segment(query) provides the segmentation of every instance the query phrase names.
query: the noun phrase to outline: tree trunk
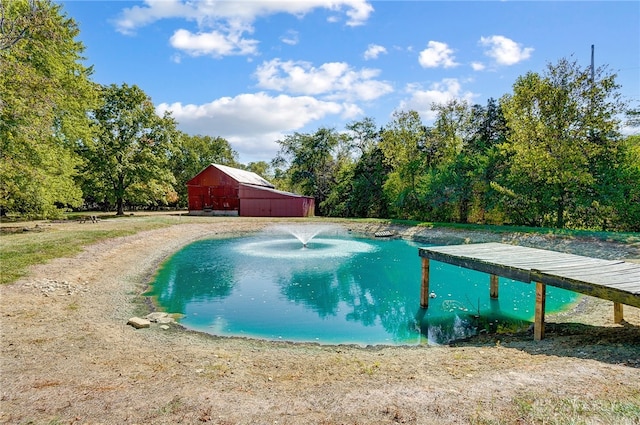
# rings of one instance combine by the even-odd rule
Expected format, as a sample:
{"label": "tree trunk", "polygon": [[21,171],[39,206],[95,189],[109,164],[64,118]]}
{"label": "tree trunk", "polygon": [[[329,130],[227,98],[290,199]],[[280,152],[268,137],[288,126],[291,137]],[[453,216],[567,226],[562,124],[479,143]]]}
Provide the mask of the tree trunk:
{"label": "tree trunk", "polygon": [[459,201],[458,210],[458,218],[459,223],[466,223],[468,222],[469,210],[470,200],[465,198],[464,198]]}
{"label": "tree trunk", "polygon": [[120,174],[118,177],[116,192],[117,211],[116,216],[120,216],[124,215],[123,203],[123,199],[125,190],[124,180],[124,176]]}
{"label": "tree trunk", "polygon": [[557,207],[556,227],[560,229],[564,228],[564,214],[565,210],[564,197],[562,197],[558,200]]}

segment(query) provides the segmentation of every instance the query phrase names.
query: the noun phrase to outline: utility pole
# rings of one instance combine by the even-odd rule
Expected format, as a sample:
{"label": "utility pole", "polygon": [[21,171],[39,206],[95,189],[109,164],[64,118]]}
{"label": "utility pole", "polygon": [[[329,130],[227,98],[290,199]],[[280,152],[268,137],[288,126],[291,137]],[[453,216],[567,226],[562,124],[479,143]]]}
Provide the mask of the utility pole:
{"label": "utility pole", "polygon": [[593,85],[595,77],[594,60],[594,51],[595,47],[592,43],[591,48],[591,82]]}

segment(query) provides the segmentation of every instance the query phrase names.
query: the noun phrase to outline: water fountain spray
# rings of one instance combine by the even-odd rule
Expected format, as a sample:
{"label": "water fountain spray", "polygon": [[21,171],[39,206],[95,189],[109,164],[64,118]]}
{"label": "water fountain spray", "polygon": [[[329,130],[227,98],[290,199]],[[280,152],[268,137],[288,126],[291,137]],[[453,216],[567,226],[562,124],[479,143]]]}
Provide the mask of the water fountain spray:
{"label": "water fountain spray", "polygon": [[274,226],[269,230],[276,232],[288,233],[298,239],[302,245],[303,248],[308,248],[308,244],[313,238],[322,233],[337,232],[339,227],[333,225],[311,224],[289,224],[287,225],[280,225]]}

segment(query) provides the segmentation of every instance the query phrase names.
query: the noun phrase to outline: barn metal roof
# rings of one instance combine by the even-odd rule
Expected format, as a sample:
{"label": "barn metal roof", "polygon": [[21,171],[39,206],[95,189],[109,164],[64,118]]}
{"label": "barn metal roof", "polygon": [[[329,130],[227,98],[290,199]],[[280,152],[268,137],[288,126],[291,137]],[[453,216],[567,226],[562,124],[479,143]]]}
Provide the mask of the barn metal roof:
{"label": "barn metal roof", "polygon": [[210,164],[231,177],[235,180],[241,183],[259,186],[271,188],[275,188],[275,186],[266,180],[255,173],[223,165],[217,164]]}
{"label": "barn metal roof", "polygon": [[273,187],[256,186],[256,185],[251,184],[243,183],[244,186],[246,186],[254,188],[260,190],[287,196],[289,197],[304,198],[313,198],[308,196],[307,196],[284,191],[278,190]]}

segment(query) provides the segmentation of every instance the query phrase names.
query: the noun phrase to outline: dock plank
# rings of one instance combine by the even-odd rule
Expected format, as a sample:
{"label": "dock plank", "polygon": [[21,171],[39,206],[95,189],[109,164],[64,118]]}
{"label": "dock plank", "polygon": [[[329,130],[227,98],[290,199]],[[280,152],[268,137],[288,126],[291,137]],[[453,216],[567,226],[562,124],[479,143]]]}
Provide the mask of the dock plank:
{"label": "dock plank", "polygon": [[478,244],[454,245],[419,248],[419,255],[424,258],[448,263],[471,269],[528,283],[535,282],[558,287],[624,304],[640,307],[640,264],[630,263],[620,260],[608,260],[521,246],[497,243],[482,243]]}

